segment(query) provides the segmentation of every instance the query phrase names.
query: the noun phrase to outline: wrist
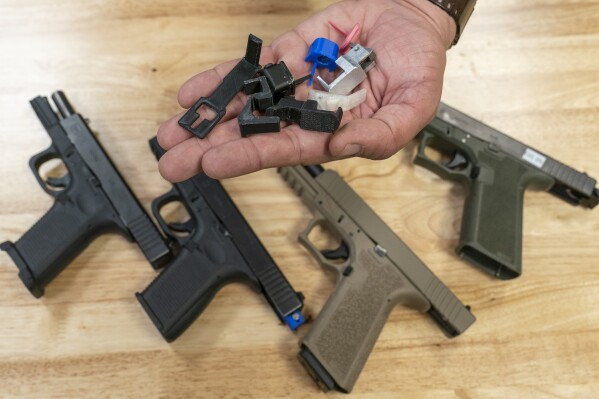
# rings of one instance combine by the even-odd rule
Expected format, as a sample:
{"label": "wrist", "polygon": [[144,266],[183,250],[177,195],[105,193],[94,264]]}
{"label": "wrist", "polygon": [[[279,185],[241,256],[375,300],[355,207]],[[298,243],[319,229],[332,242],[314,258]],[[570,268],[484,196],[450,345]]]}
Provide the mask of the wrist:
{"label": "wrist", "polygon": [[423,14],[423,15],[432,25],[439,35],[447,50],[453,43],[456,36],[456,29],[457,29],[455,21],[448,13],[433,3],[429,0],[404,0],[404,2]]}

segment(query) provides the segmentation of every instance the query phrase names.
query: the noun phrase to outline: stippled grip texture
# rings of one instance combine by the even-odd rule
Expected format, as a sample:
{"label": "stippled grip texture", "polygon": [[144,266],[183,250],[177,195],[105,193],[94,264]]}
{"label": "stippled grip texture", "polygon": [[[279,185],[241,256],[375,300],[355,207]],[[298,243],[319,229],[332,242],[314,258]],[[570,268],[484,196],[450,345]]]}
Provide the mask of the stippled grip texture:
{"label": "stippled grip texture", "polygon": [[234,266],[228,267],[219,261],[196,248],[183,247],[178,255],[154,281],[142,292],[137,294],[137,298],[164,338],[170,342],[178,337],[196,320],[222,287],[233,282],[246,282],[252,278],[238,267]]}
{"label": "stippled grip texture", "polygon": [[114,213],[108,203],[103,204],[91,200],[82,205],[71,199],[63,198],[53,204],[51,209],[28,231],[14,244],[4,243],[2,249],[6,250],[16,263],[20,270],[19,276],[34,296],[39,297],[43,294],[43,288],[49,283],[81,252],[99,235],[117,225],[114,220]]}
{"label": "stippled grip texture", "polygon": [[521,274],[522,230],[523,214],[523,196],[526,188],[547,189],[553,185],[554,181],[551,177],[513,158],[488,150],[479,152],[480,171],[470,184],[469,194],[465,200],[460,242],[456,251],[460,256],[500,279],[509,279],[517,277]]}
{"label": "stippled grip texture", "polygon": [[311,329],[301,343],[303,347],[308,349],[331,376],[340,390],[347,392],[351,390],[367,360],[381,332],[391,310],[400,302],[409,302],[419,295],[398,270],[385,258],[377,258],[373,252],[364,250],[358,256],[357,263],[350,275],[341,277],[335,290],[316,319]]}

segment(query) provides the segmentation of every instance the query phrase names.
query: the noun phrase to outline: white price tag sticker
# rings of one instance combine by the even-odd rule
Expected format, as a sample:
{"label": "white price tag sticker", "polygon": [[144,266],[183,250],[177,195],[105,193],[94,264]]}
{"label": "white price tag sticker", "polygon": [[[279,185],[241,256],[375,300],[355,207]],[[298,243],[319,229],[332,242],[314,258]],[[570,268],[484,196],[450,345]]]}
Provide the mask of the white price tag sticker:
{"label": "white price tag sticker", "polygon": [[522,157],[522,159],[535,166],[539,168],[542,168],[546,160],[546,157],[539,153],[529,148],[528,147]]}

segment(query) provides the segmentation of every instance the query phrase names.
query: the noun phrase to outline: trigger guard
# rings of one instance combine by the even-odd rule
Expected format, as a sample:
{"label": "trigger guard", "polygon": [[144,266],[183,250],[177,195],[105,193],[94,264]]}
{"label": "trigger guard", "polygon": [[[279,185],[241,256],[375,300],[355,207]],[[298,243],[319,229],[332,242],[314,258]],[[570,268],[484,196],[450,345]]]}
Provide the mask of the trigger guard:
{"label": "trigger guard", "polygon": [[[45,163],[53,159],[61,159],[60,155],[54,150],[53,146],[48,148],[40,153],[35,155],[30,159],[29,164],[31,170],[38,183],[44,191],[48,194],[52,196],[57,196],[62,190],[52,190],[48,187],[48,183],[43,179],[39,173],[40,167]],[[69,173],[63,177],[70,183]]]}
{"label": "trigger guard", "polygon": [[[302,246],[308,250],[312,256],[316,258],[321,267],[335,271],[340,277],[342,274],[349,261],[349,258],[342,263],[334,263],[327,259],[324,255],[309,239],[310,232],[318,225],[326,226],[328,224],[328,220],[318,213],[314,218],[312,218],[306,227],[298,236],[298,240]],[[327,229],[330,231],[335,231],[331,229]]]}
{"label": "trigger guard", "polygon": [[[453,155],[448,163],[438,162],[426,155],[425,151],[427,147],[436,148],[430,144],[435,137],[432,135],[425,134],[420,140],[417,154],[414,160],[415,164],[423,167],[445,179],[460,181],[466,185],[472,178],[472,176],[474,165],[467,155],[458,148],[454,148],[453,151],[459,153],[464,158],[465,162],[460,162],[456,165],[451,165],[454,159]],[[453,168],[452,166],[458,166]]]}
{"label": "trigger guard", "polygon": [[171,226],[161,217],[160,211],[163,207],[170,203],[175,202],[182,202],[181,198],[176,189],[174,187],[172,190],[158,197],[152,201],[151,208],[153,215],[164,234],[171,239],[177,241],[180,245],[184,245],[183,244],[180,237],[175,234],[176,229],[171,228]]}

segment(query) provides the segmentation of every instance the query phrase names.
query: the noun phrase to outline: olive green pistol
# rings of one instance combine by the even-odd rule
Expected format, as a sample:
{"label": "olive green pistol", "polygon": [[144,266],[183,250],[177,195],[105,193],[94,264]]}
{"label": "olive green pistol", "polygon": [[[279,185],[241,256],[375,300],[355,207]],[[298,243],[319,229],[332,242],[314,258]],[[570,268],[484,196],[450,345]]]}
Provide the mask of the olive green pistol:
{"label": "olive green pistol", "polygon": [[[446,179],[461,182],[466,188],[467,194],[465,199],[460,238],[456,252],[463,259],[500,279],[513,279],[521,274],[522,248],[523,195],[526,188],[547,191],[572,204],[593,209],[599,202],[599,191],[596,187],[596,180],[474,119],[467,115],[441,103],[434,120],[419,133],[420,142],[418,152],[414,162]],[[440,161],[427,156],[427,148],[432,148],[442,155]],[[443,162],[443,154],[447,160]]]}
{"label": "olive green pistol", "polygon": [[[449,338],[454,337],[465,331],[475,320],[469,307],[465,306],[399,238],[350,187],[336,172],[317,166],[305,166],[285,167],[278,169],[281,176],[301,198],[314,215],[305,230],[299,234],[299,241],[319,262],[321,266],[336,272],[338,278],[335,289],[300,344],[299,360],[323,390],[336,389],[343,392],[350,392],[363,368],[392,309],[399,303],[421,312],[427,312]],[[341,243],[338,249],[320,251],[309,239],[310,232],[317,226],[324,228]]]}

